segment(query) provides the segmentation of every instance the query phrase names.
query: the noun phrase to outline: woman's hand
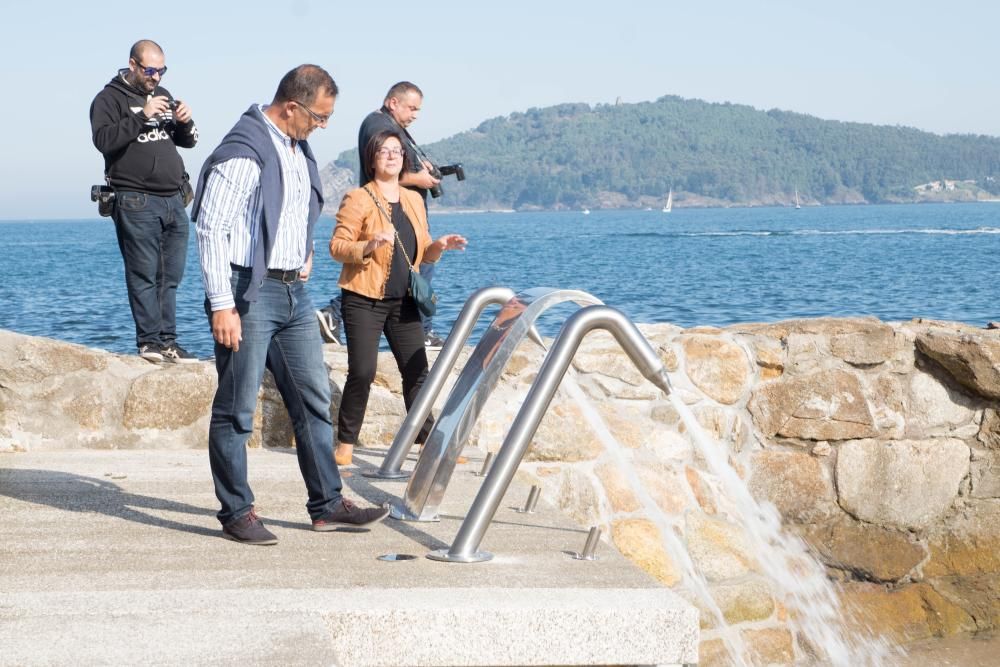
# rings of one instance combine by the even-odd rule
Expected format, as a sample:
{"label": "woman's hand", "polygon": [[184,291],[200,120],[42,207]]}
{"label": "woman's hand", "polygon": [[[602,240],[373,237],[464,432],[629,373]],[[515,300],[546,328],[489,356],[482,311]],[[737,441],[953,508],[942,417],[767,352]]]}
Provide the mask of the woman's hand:
{"label": "woman's hand", "polygon": [[438,261],[443,253],[448,250],[464,250],[467,245],[467,240],[462,236],[458,234],[446,234],[430,244],[425,250],[423,257],[423,261],[434,263]]}
{"label": "woman's hand", "polygon": [[367,256],[370,255],[376,249],[385,245],[392,244],[394,240],[394,232],[384,231],[377,232],[366,244],[363,255]]}
{"label": "woman's hand", "polygon": [[467,239],[458,234],[447,234],[440,237],[435,242],[440,248],[442,252],[449,250],[465,250],[467,243]]}

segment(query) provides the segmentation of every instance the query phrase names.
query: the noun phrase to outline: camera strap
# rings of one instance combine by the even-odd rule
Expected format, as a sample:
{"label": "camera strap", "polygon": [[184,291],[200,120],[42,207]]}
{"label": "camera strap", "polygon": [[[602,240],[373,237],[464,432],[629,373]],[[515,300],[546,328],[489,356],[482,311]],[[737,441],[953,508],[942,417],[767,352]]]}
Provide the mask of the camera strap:
{"label": "camera strap", "polygon": [[[419,146],[412,137],[406,128],[402,127],[384,107],[378,110],[389,119],[397,128],[402,137],[405,139],[410,149],[415,153],[421,161],[432,162],[423,150]],[[418,171],[424,167],[419,163],[411,166],[411,170]]]}

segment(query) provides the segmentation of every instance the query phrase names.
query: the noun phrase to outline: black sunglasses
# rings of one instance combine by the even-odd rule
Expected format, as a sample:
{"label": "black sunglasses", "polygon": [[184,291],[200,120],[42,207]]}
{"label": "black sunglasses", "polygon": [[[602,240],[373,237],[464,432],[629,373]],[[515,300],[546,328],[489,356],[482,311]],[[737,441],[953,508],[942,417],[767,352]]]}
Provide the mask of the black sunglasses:
{"label": "black sunglasses", "polygon": [[149,67],[142,66],[142,64],[136,61],[137,66],[139,67],[139,71],[148,77],[158,74],[162,77],[167,71],[167,67],[165,66],[159,68]]}

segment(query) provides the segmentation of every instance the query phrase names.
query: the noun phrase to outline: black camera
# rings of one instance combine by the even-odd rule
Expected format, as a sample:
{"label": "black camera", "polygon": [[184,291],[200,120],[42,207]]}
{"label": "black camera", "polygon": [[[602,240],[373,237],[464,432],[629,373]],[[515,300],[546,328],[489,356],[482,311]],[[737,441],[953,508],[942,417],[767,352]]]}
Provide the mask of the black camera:
{"label": "black camera", "polygon": [[98,212],[103,217],[108,217],[112,215],[115,196],[115,192],[112,187],[105,185],[93,185],[91,191],[91,200],[98,203]]}
{"label": "black camera", "polygon": [[[465,180],[465,173],[461,162],[449,165],[435,166],[430,171],[431,175],[439,180],[448,175],[455,175],[457,180],[461,181]],[[443,190],[439,184],[430,188],[431,197],[438,198],[443,194]]]}
{"label": "black camera", "polygon": [[444,165],[438,168],[442,176],[455,175],[457,180],[461,181],[465,180],[465,173],[461,163],[457,163],[450,165]]}
{"label": "black camera", "polygon": [[179,105],[179,101],[174,99],[167,100],[167,110],[157,115],[159,122],[163,125],[170,126],[177,122],[176,119],[176,111]]}

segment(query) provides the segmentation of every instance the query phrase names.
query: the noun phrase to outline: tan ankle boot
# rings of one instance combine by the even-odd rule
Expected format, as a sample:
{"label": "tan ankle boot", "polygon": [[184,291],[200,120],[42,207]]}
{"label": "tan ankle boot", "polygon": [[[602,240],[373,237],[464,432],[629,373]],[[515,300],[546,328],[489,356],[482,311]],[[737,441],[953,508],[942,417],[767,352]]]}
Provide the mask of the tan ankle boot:
{"label": "tan ankle boot", "polygon": [[336,464],[340,466],[346,466],[352,463],[354,445],[339,442],[335,450],[334,456]]}

